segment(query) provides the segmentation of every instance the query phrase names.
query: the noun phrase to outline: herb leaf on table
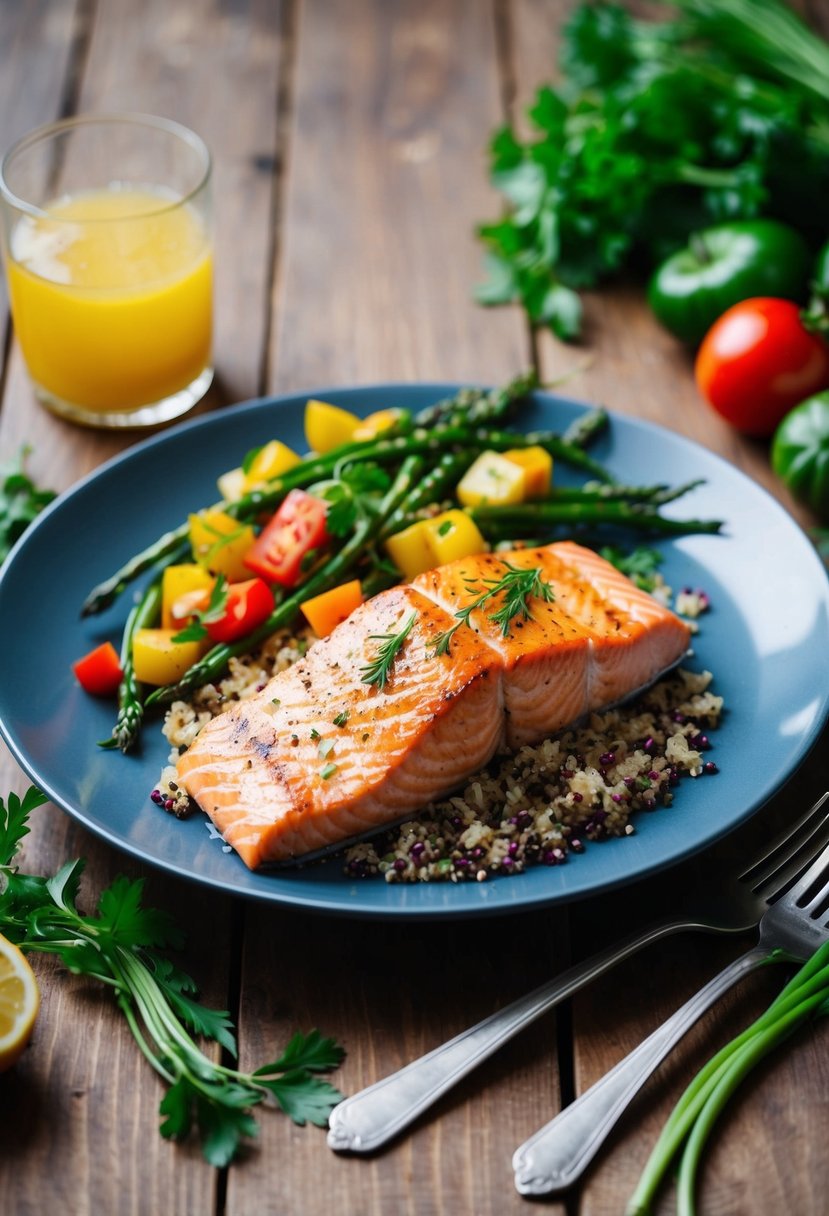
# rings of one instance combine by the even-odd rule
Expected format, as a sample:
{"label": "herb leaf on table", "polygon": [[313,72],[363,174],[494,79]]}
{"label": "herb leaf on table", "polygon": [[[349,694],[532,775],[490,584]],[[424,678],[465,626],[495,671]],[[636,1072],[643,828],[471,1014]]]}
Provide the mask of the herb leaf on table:
{"label": "herb leaf on table", "polygon": [[560,87],[542,84],[528,112],[533,131],[524,138],[511,125],[495,132],[490,145],[490,181],[504,197],[504,211],[498,220],[479,226],[488,277],[475,294],[483,305],[521,302],[534,326],[548,326],[564,341],[578,337],[581,325],[580,292],[629,267],[653,265],[685,242],[690,232],[714,222],[771,214],[819,240],[813,200],[829,191],[829,47],[779,0],[678,0],[666,21],[636,20],[618,3],[581,4],[564,27]]}
{"label": "herb leaf on table", "polygon": [[0,564],[4,561],[11,548],[44,507],[56,497],[54,491],[39,489],[24,471],[25,459],[32,449],[24,446],[17,459],[0,466]]}
{"label": "herb leaf on table", "polygon": [[86,916],[76,907],[84,860],[69,861],[52,877],[22,874],[14,861],[33,809],[47,801],[41,792],[31,787],[21,800],[15,793],[0,802],[0,932],[23,950],[56,954],[71,972],[95,978],[111,987],[141,1052],[168,1087],[159,1107],[161,1135],[178,1140],[195,1131],[206,1159],[219,1168],[231,1162],[244,1140],[255,1136],[258,1128],[250,1110],[268,1097],[301,1126],[308,1122],[323,1126],[342,1094],[316,1074],[337,1068],[343,1057],[342,1047],[315,1031],[294,1034],[279,1059],[250,1074],[214,1061],[202,1051],[188,1032],[216,1042],[231,1058],[237,1055],[230,1013],[205,1007],[197,999],[196,982],[159,951],[165,947],[182,948],[183,935],[168,913],[142,905],[143,880],[118,876],[100,895],[94,916]]}

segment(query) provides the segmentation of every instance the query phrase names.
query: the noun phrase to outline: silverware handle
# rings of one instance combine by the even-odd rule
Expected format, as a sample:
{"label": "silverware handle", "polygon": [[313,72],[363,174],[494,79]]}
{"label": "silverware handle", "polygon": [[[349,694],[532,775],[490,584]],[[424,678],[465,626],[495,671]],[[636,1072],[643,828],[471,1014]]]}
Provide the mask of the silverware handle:
{"label": "silverware handle", "polygon": [[531,1022],[614,965],[650,943],[685,929],[706,927],[687,920],[674,920],[654,924],[574,966],[418,1059],[345,1100],[333,1110],[329,1123],[328,1146],[337,1151],[367,1153],[375,1150],[396,1136],[466,1075]]}
{"label": "silverware handle", "polygon": [[572,1185],[583,1173],[630,1102],[665,1056],[701,1015],[738,981],[768,958],[768,948],[758,945],[729,965],[598,1081],[517,1149],[513,1157],[516,1189],[522,1194],[538,1195],[561,1191]]}

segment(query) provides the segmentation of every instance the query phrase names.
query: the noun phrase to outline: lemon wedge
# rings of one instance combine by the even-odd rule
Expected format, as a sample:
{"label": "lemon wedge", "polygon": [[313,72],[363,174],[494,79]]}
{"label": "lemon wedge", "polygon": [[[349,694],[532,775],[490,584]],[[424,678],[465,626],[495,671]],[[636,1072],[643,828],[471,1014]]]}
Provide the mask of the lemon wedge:
{"label": "lemon wedge", "polygon": [[0,1073],[9,1068],[17,1061],[29,1040],[40,1005],[40,992],[33,972],[20,950],[5,938],[0,935]]}

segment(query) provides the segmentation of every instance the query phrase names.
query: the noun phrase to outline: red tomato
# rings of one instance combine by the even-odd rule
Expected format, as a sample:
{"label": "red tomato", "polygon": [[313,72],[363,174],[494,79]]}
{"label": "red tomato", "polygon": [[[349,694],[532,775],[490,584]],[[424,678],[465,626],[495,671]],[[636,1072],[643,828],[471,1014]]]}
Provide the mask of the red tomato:
{"label": "red tomato", "polygon": [[74,674],[85,691],[93,695],[106,696],[114,695],[118,690],[123,674],[118,654],[110,642],[105,642],[72,664]]}
{"label": "red tomato", "polygon": [[267,583],[259,577],[239,583],[229,584],[227,588],[227,599],[224,615],[216,621],[206,622],[205,627],[211,640],[216,643],[230,643],[250,633],[266,620],[274,609],[275,601],[273,593]]}
{"label": "red tomato", "polygon": [[244,564],[269,582],[275,582],[286,587],[294,587],[300,579],[302,560],[307,553],[328,543],[331,539],[326,528],[327,503],[300,489],[292,489],[273,517],[264,528],[245,557]]}
{"label": "red tomato", "polygon": [[708,331],[698,351],[695,367],[696,381],[701,393],[716,411],[743,434],[761,437],[770,436],[780,421],[800,401],[829,386],[829,348],[822,338],[805,327],[796,303],[777,298],[759,297],[743,301],[728,309]]}

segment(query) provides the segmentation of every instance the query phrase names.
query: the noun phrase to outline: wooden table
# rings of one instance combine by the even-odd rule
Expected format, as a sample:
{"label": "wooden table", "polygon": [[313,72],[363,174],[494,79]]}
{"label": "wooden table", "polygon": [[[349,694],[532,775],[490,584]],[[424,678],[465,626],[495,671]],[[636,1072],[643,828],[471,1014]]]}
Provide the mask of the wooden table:
{"label": "wooden table", "polygon": [[[535,360],[547,381],[568,373],[567,393],[667,426],[718,452],[765,485],[807,524],[769,474],[764,446],[741,440],[708,412],[695,393],[687,354],[651,320],[636,288],[614,287],[588,297],[587,353],[530,334],[519,310],[484,311],[469,298],[481,269],[472,227],[498,210],[485,178],[487,136],[551,74],[567,0],[239,0],[63,0],[0,3],[0,145],[57,116],[109,108],[162,113],[196,127],[214,151],[218,248],[216,385],[203,409],[220,409],[256,395],[336,383],[428,379],[500,383]],[[265,1111],[258,1145],[227,1172],[211,1169],[194,1146],[172,1147],[157,1134],[160,1088],[107,995],[37,959],[43,1004],[33,1045],[13,1072],[0,1078],[0,1213],[209,1213],[492,1216],[528,1210],[513,1188],[510,1158],[514,1148],[749,942],[684,936],[632,960],[520,1037],[391,1148],[370,1160],[337,1158],[321,1133]],[[203,983],[205,1000],[235,1011],[244,1065],[260,1063],[297,1028],[321,1027],[347,1045],[348,1057],[336,1080],[351,1093],[490,1012],[648,914],[659,895],[650,884],[587,904],[482,923],[358,924],[220,898],[150,872],[147,897],[172,911],[189,932],[187,967]],[[827,1026],[821,1024],[768,1063],[735,1102],[706,1162],[701,1208],[707,1213],[825,1213],[829,1171],[825,1142],[829,1077]],[[546,1205],[551,1212],[594,1216],[620,1212],[662,1120],[694,1069],[769,999],[777,979],[756,975],[693,1032],[643,1094],[579,1192]],[[7,459],[27,440],[35,445],[29,469],[39,483],[63,490],[132,440],[73,429],[36,406],[13,338],[1,372],[0,453]],[[39,812],[24,855],[27,869],[51,872],[68,857],[86,856],[88,898],[120,872],[137,875],[140,869],[50,806]],[[828,785],[825,739],[768,810],[785,816]],[[27,780],[5,752],[0,760],[0,791],[23,791]],[[812,13],[829,28],[826,4]]]}

